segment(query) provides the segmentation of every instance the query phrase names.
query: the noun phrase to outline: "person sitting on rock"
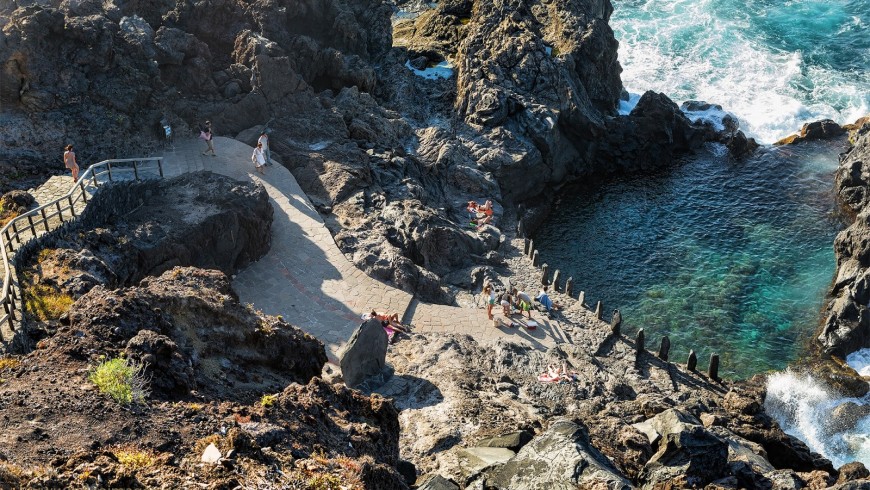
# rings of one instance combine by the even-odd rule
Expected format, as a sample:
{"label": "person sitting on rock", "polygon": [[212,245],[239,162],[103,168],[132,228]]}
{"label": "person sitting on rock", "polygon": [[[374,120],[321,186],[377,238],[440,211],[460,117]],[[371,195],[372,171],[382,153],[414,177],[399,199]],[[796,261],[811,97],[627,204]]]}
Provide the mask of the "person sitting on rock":
{"label": "person sitting on rock", "polygon": [[477,212],[476,217],[476,221],[478,230],[491,223],[493,216],[494,211],[492,201],[488,199],[484,204],[476,207]]}
{"label": "person sitting on rock", "polygon": [[544,285],[542,289],[536,297],[535,299],[543,306],[545,307],[548,313],[555,309],[561,309],[561,306],[551,300],[548,295],[548,286]]}

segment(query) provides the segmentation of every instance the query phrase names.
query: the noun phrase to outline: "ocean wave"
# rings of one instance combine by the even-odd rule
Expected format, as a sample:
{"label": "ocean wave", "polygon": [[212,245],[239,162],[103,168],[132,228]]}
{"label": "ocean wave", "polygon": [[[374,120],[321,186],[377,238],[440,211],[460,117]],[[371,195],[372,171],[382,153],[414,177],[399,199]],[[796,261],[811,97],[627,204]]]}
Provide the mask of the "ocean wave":
{"label": "ocean wave", "polygon": [[848,403],[859,405],[870,404],[868,397],[860,398],[843,397],[808,374],[800,374],[787,370],[769,376],[767,386],[767,395],[765,401],[765,411],[777,421],[785,432],[802,440],[814,451],[829,459],[837,467],[851,461],[859,461],[866,465],[870,465],[870,417],[865,417],[857,421],[853,428],[832,427],[833,415],[838,407]]}
{"label": "ocean wave", "polygon": [[[807,122],[827,118],[843,123],[853,121],[870,110],[870,93],[865,89],[870,83],[870,41],[856,41],[855,26],[863,24],[870,9],[866,0],[860,1],[868,10],[863,12],[859,6],[832,6],[827,2],[793,2],[791,7],[731,1],[669,1],[656,0],[644,2],[618,2],[611,24],[621,45],[619,53],[623,83],[629,92],[642,93],[649,89],[665,93],[678,103],[691,98],[719,104],[739,118],[743,130],[760,141],[769,143],[794,132]],[[825,42],[811,43],[820,36],[825,37]],[[835,46],[839,41],[850,46]]]}

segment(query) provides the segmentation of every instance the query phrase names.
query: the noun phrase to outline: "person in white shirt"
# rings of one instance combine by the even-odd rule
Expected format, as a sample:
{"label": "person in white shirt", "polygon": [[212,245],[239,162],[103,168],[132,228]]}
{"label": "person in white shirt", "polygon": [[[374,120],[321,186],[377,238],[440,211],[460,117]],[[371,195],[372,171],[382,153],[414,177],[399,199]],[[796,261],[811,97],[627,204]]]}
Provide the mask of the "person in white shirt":
{"label": "person in white shirt", "polygon": [[255,165],[256,170],[261,174],[265,175],[264,168],[266,164],[262,146],[264,146],[260,143],[258,143],[252,154],[252,161]]}
{"label": "person in white shirt", "polygon": [[271,155],[269,147],[269,138],[266,130],[263,131],[258,139],[258,144],[262,146],[263,151],[265,160],[265,165],[271,166],[272,164],[271,159]]}

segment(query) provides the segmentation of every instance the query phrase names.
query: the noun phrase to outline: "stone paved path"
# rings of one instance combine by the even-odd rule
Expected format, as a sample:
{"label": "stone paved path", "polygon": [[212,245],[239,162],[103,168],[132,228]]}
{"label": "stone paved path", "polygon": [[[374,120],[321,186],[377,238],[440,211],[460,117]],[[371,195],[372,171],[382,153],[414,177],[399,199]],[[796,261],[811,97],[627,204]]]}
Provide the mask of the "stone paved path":
{"label": "stone paved path", "polygon": [[[330,358],[334,361],[339,350],[361,321],[361,315],[373,309],[399,313],[404,322],[412,324],[414,333],[466,333],[485,343],[509,336],[540,348],[547,348],[561,342],[570,342],[560,323],[534,316],[542,324],[535,330],[520,328],[494,327],[483,308],[474,309],[419,303],[409,294],[369,277],[355,266],[341,253],[317,212],[288,170],[278,164],[266,168],[266,176],[258,175],[251,162],[252,147],[229,138],[215,138],[217,157],[201,155],[203,143],[193,139],[178,141],[174,149],[164,152],[164,175],[169,177],[200,170],[208,170],[237,179],[258,182],[266,188],[275,210],[271,248],[267,255],[236,275],[232,283],[243,302],[250,303],[263,313],[282,316],[289,323],[299,326],[325,343]],[[50,200],[50,192],[46,192],[37,199]],[[500,307],[496,306],[497,317],[501,317]]]}

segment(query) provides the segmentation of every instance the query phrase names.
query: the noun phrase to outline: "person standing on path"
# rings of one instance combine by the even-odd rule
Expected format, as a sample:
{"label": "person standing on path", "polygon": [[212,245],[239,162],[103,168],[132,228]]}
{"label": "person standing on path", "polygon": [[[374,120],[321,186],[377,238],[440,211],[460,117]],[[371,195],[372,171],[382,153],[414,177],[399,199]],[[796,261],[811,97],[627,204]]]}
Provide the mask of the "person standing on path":
{"label": "person standing on path", "polygon": [[258,143],[252,154],[252,160],[255,165],[256,170],[263,175],[265,175],[264,168],[266,164],[262,146],[264,146],[260,143]]}
{"label": "person standing on path", "polygon": [[272,165],[271,158],[271,154],[269,146],[269,140],[268,133],[265,128],[258,139],[258,144],[262,145],[262,147],[265,159],[265,165],[270,166]]}
{"label": "person standing on path", "polygon": [[77,163],[75,154],[73,150],[73,145],[67,145],[63,156],[64,164],[67,169],[71,170],[73,180],[77,182],[78,181],[79,167]]}
{"label": "person standing on path", "polygon": [[488,317],[491,321],[493,319],[493,315],[492,310],[495,304],[496,298],[495,292],[491,284],[487,283],[483,289],[483,294],[486,299],[487,303],[487,311]]}
{"label": "person standing on path", "polygon": [[211,125],[210,121],[206,121],[201,136],[207,144],[207,149],[201,154],[206,155],[210,151],[212,156],[216,156],[213,141],[213,134]]}

